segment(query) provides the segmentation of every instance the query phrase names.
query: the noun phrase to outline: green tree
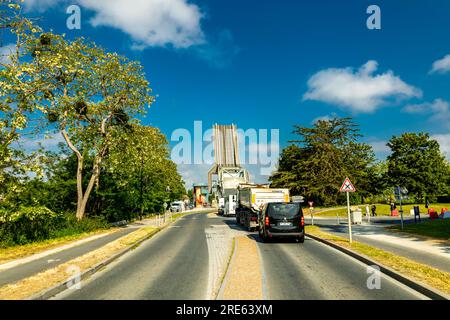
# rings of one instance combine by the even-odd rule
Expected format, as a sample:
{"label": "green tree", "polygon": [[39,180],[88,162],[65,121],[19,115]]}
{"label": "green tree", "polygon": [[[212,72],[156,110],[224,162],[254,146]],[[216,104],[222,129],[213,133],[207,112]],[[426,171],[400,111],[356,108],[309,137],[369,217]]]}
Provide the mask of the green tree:
{"label": "green tree", "polygon": [[[13,147],[28,126],[28,114],[35,109],[37,98],[36,94],[39,90],[41,82],[34,79],[37,66],[29,61],[31,57],[29,48],[36,40],[36,34],[41,31],[39,27],[35,26],[31,20],[23,17],[21,13],[22,9],[16,1],[2,0],[0,4],[0,44],[3,54],[0,58],[0,187],[0,195],[5,195],[6,191],[13,192],[18,191],[17,179],[13,176],[19,174],[25,175],[26,170],[37,169],[36,164],[32,162],[33,156],[26,157],[23,152]],[[3,34],[9,34],[8,40],[1,38]]]}
{"label": "green tree", "polygon": [[[131,122],[138,122],[133,117],[144,112],[146,107],[152,103],[153,98],[150,94],[151,90],[139,63],[131,61],[115,53],[109,53],[92,43],[88,43],[82,39],[67,41],[64,37],[48,33],[40,35],[40,42],[33,51],[35,65],[39,67],[39,72],[34,76],[38,79],[46,79],[45,85],[39,93],[40,109],[47,116],[48,124],[60,131],[67,145],[77,158],[77,206],[76,215],[79,220],[84,217],[89,197],[101,173],[102,162],[117,138],[130,127]],[[84,166],[86,157],[92,157],[93,161],[87,185],[83,185]]]}
{"label": "green tree", "polygon": [[[156,128],[148,126],[133,125],[130,130],[124,133],[121,138],[111,150],[110,154],[105,161],[105,169],[119,186],[122,191],[126,192],[126,201],[129,207],[140,213],[162,211],[164,201],[179,200],[186,193],[182,179],[177,170],[176,164],[170,160],[169,155],[168,143],[166,137]],[[166,192],[168,186],[170,189],[170,193]]]}
{"label": "green tree", "polygon": [[442,194],[446,191],[449,167],[437,141],[430,138],[429,134],[425,133],[406,133],[400,136],[394,136],[389,140],[388,145],[392,153],[387,157],[388,165],[388,171],[387,175],[391,186],[399,186],[407,188],[409,192],[415,195],[418,201],[422,200],[425,195],[430,196]]}
{"label": "green tree", "polygon": [[373,163],[375,158],[371,146],[357,141],[360,136],[358,126],[349,118],[337,118],[327,121],[320,120],[316,122],[313,127],[307,127],[295,126],[294,133],[300,136],[299,140],[290,141],[294,143],[282,151],[279,163],[279,168],[270,179],[273,186],[290,188],[292,193],[303,195],[319,204],[328,205],[333,205],[338,203],[341,196],[339,189],[345,177],[348,176],[355,184],[361,197],[369,194],[371,177],[369,169]]}

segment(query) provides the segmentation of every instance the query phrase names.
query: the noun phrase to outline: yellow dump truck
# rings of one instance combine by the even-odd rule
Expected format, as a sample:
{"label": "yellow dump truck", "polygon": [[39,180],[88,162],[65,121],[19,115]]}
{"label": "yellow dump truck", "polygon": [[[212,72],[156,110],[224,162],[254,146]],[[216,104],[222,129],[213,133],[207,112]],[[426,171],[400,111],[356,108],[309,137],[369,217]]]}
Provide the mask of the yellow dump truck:
{"label": "yellow dump truck", "polygon": [[265,185],[249,185],[247,184],[238,186],[238,201],[236,211],[236,222],[246,227],[250,231],[255,231],[258,227],[258,214],[262,206],[267,203],[272,203],[289,202],[290,198],[289,189],[281,188],[270,188]]}

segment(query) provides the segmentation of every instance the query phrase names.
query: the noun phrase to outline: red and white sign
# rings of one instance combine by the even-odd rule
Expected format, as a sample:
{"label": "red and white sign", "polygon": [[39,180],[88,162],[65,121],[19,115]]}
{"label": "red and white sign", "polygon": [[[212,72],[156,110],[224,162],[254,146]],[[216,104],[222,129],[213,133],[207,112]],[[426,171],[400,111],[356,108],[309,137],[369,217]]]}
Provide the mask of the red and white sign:
{"label": "red and white sign", "polygon": [[313,201],[309,201],[308,203],[310,207],[313,207],[314,202]]}
{"label": "red and white sign", "polygon": [[343,184],[340,189],[340,192],[356,192],[356,189],[352,183],[349,178],[346,178]]}

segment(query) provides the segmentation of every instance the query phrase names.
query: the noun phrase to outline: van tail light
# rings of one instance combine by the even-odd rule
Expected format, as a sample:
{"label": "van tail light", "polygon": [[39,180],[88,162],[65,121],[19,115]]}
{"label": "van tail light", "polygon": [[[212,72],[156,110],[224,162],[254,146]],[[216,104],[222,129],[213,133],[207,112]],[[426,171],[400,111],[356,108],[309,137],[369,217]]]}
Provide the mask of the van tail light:
{"label": "van tail light", "polygon": [[270,223],[269,222],[269,218],[267,215],[265,218],[265,226],[268,227],[269,227]]}
{"label": "van tail light", "polygon": [[301,222],[300,223],[301,227],[304,227],[305,225],[304,217],[302,216],[301,218]]}

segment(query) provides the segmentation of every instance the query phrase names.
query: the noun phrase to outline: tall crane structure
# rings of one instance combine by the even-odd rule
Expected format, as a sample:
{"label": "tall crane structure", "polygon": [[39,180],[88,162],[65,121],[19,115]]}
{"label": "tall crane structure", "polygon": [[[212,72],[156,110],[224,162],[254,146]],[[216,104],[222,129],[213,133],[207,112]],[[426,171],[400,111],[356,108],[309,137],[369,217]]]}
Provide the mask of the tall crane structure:
{"label": "tall crane structure", "polygon": [[[213,129],[214,155],[215,163],[208,173],[208,185],[211,193],[214,186],[217,195],[219,207],[219,211],[226,215],[234,215],[236,206],[237,196],[237,189],[239,185],[248,183],[249,179],[248,171],[241,166],[239,159],[238,141],[237,134],[237,129],[235,125],[222,125],[214,124]],[[216,174],[217,178],[213,186],[213,177]]]}

